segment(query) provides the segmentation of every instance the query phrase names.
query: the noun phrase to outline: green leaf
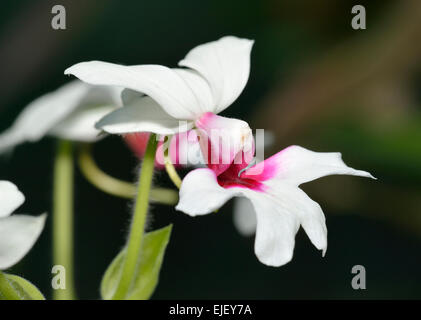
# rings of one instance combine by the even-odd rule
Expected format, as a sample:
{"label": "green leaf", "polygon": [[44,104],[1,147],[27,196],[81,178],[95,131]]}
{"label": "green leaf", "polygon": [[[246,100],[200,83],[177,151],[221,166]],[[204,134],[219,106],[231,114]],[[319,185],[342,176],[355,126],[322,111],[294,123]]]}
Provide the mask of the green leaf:
{"label": "green leaf", "polygon": [[9,274],[3,273],[4,277],[8,282],[10,286],[10,289],[15,291],[18,297],[19,295],[20,300],[45,300],[45,298],[41,292],[31,283],[27,280],[23,278],[16,275]]}
{"label": "green leaf", "polygon": [[118,284],[120,277],[125,256],[126,256],[126,248],[124,248],[113,260],[107,269],[102,279],[101,284],[101,295],[104,300],[110,300],[113,296]]}
{"label": "green leaf", "polygon": [[[160,270],[167,245],[168,244],[172,228],[172,224],[168,226],[151,232],[146,233],[143,238],[142,244],[142,248],[139,259],[139,265],[136,276],[132,280],[132,286],[124,299],[131,300],[142,300],[149,299],[158,284]],[[123,266],[126,256],[126,248],[124,248],[114,259],[109,266],[104,275],[101,284],[101,297],[106,300],[112,299],[120,279]]]}

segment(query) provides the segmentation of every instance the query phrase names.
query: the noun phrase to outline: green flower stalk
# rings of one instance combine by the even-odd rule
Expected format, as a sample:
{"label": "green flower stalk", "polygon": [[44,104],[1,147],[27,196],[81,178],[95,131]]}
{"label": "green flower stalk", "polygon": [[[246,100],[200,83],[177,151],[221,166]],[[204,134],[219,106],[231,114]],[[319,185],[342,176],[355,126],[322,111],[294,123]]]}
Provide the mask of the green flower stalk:
{"label": "green flower stalk", "polygon": [[73,146],[70,141],[60,140],[58,144],[56,157],[54,165],[54,179],[53,202],[53,261],[54,265],[62,265],[65,269],[65,289],[55,289],[53,292],[53,298],[56,300],[75,300],[74,273],[74,242],[73,233],[74,229],[73,210],[74,167],[73,164]]}
{"label": "green flower stalk", "polygon": [[141,168],[140,173],[137,197],[127,245],[127,253],[123,264],[121,276],[119,283],[114,293],[113,300],[119,300],[124,299],[131,287],[137,271],[137,267],[139,263],[139,254],[141,250],[148,207],[154,167],[155,156],[158,142],[155,134],[151,134]]}

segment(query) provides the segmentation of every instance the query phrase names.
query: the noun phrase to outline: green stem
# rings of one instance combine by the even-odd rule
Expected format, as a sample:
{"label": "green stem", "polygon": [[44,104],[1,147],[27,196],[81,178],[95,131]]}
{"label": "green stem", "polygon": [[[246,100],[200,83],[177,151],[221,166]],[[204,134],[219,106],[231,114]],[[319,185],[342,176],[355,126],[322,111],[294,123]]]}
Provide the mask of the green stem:
{"label": "green stem", "polygon": [[169,149],[170,143],[172,136],[168,137],[168,136],[165,137],[164,148],[164,162],[166,171],[171,180],[175,186],[176,186],[179,190],[182,182],[173,164],[169,155]]}
{"label": "green stem", "polygon": [[0,271],[0,300],[22,300],[20,296],[16,291],[12,285],[8,280],[4,274]]}
{"label": "green stem", "polygon": [[121,277],[113,297],[113,300],[120,300],[125,298],[131,287],[133,279],[135,278],[141,249],[149,200],[149,196],[152,183],[153,172],[154,168],[155,156],[158,142],[155,134],[151,134],[148,143],[143,161],[141,167],[139,180],[138,191],[130,232],[127,245],[127,250],[125,260],[122,269]]}
{"label": "green stem", "polygon": [[73,242],[74,244],[73,234],[73,147],[71,142],[62,140],[58,142],[57,152],[54,167],[54,180],[53,203],[53,265],[63,265],[65,269],[65,289],[57,289],[53,291],[53,298],[56,300],[75,300],[73,260]]}
{"label": "green stem", "polygon": [[[82,145],[78,154],[78,164],[82,173],[88,181],[101,191],[115,196],[129,199],[133,199],[137,190],[136,185],[113,177],[104,172],[98,167],[93,158],[91,147],[89,144]],[[150,197],[150,201],[152,202],[170,205],[175,205],[178,201],[178,191],[162,188],[155,188],[151,190]]]}

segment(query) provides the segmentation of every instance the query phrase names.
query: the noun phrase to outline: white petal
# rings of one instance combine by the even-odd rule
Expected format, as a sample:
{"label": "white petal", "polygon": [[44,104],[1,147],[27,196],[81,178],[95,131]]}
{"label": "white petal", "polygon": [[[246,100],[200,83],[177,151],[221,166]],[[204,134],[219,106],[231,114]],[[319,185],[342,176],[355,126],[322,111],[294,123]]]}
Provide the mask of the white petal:
{"label": "white petal", "polygon": [[316,152],[308,150],[299,146],[290,146],[262,162],[250,168],[243,173],[242,177],[256,178],[260,181],[266,181],[266,183],[273,185],[278,183],[294,185],[297,186],[303,183],[317,179],[321,177],[335,174],[360,176],[374,178],[371,174],[365,171],[357,170],[349,167],[342,161],[340,153],[330,153]]}
{"label": "white petal", "polygon": [[93,61],[79,63],[65,70],[65,74],[71,74],[86,82],[96,85],[104,85],[119,86],[137,91],[146,94],[156,101],[167,113],[175,118],[182,119],[194,119],[201,111],[196,97],[187,83],[178,73],[171,69],[160,65],[148,65],[126,66],[98,61]]}
{"label": "white petal", "polygon": [[282,199],[278,199],[265,193],[248,190],[244,193],[251,201],[255,209],[257,217],[257,225],[255,243],[255,252],[260,262],[266,265],[278,267],[287,263],[292,259],[295,242],[295,237],[300,225],[298,217],[292,211],[291,203]]}
{"label": "white petal", "polygon": [[95,128],[95,123],[107,114],[118,107],[122,106],[121,93],[123,88],[107,86],[90,86],[89,90],[79,103],[79,106],[71,113],[49,131],[49,134],[62,139],[86,142],[94,142],[100,139],[100,131]]}
{"label": "white petal", "polygon": [[327,231],[324,215],[319,205],[308,197],[302,190],[296,187],[286,186],[277,186],[276,189],[271,188],[264,192],[245,190],[244,195],[250,199],[256,212],[257,218],[257,224],[255,246],[255,251],[257,256],[262,263],[272,266],[280,266],[286,264],[292,259],[296,233],[301,225],[316,248],[322,251],[323,256],[327,249]]}
{"label": "white petal", "polygon": [[83,97],[87,94],[91,87],[80,81],[72,81],[54,92],[44,95],[30,103],[22,112],[15,121],[11,128],[0,135],[0,153],[12,148],[16,145],[28,141],[37,141],[47,134],[55,125],[61,121],[77,108]]}
{"label": "white petal", "polygon": [[249,199],[240,197],[234,199],[233,218],[234,225],[242,236],[250,236],[255,234],[256,230],[257,223],[256,214],[253,206]]}
{"label": "white petal", "polygon": [[25,215],[15,215],[4,218],[0,218],[0,270],[6,269],[12,266],[21,260],[33,246],[43,229],[45,222],[46,216],[45,214],[37,217]]}
{"label": "white petal", "polygon": [[49,134],[63,139],[85,142],[96,142],[100,137],[100,131],[95,128],[95,124],[103,117],[113,111],[116,108],[113,106],[105,106],[101,107],[86,107],[76,111],[69,115],[66,119],[59,123],[53,128],[50,130]]}
{"label": "white petal", "polygon": [[0,183],[0,219],[8,216],[17,208],[24,202],[25,198],[24,196],[12,182],[2,180]]}
{"label": "white petal", "polygon": [[203,113],[215,110],[215,105],[212,94],[211,89],[207,81],[200,75],[196,72],[192,70],[184,69],[173,69],[179,76],[183,78],[186,83],[191,89],[191,90],[195,96],[198,103],[198,107],[200,108],[200,113]]}
{"label": "white petal", "polygon": [[325,217],[321,208],[318,203],[309,198],[307,194],[298,187],[285,185],[276,185],[276,187],[269,187],[268,192],[273,199],[278,202],[278,206],[282,208],[297,217],[297,218],[313,244],[317,249],[321,250],[324,257],[324,255],[327,249],[327,229],[325,221]]}
{"label": "white petal", "polygon": [[84,106],[93,107],[113,106],[114,108],[122,106],[122,101],[121,97],[123,89],[124,88],[112,86],[96,86],[88,85],[90,89],[88,92],[83,98],[78,109]]}
{"label": "white petal", "polygon": [[146,97],[145,96],[145,94],[129,89],[123,89],[121,93],[121,97],[123,104],[123,106],[132,104],[134,102],[140,98]]}
{"label": "white petal", "polygon": [[[198,106],[202,113],[212,110],[214,106],[213,97],[209,85],[205,79],[199,75],[196,71],[187,69],[174,68],[170,70],[172,70],[183,79],[186,84],[190,89],[198,102]],[[124,105],[128,105],[137,99],[145,96],[143,93],[129,89],[124,89],[121,95]]]}
{"label": "white petal", "polygon": [[343,161],[340,153],[336,152],[328,153],[311,151],[298,146],[293,146],[286,149],[281,155],[280,159],[281,169],[279,178],[288,180],[297,185],[320,178],[320,177],[337,174],[360,176],[374,178],[370,173],[348,167]]}
{"label": "white petal", "polygon": [[180,196],[179,202],[176,207],[176,210],[181,211],[192,216],[208,214],[218,209],[232,197],[239,194],[238,188],[229,189],[225,189],[220,186],[213,171],[207,168],[199,168],[201,169],[196,169],[188,173],[184,178],[181,185],[179,194]]}
{"label": "white petal", "polygon": [[145,96],[131,101],[131,103],[108,114],[104,117],[96,124],[96,128],[101,129],[109,133],[116,134],[120,134],[138,132],[151,132],[166,135],[188,130],[192,127],[192,123],[176,119],[172,117],[162,109],[162,107],[149,97]]}
{"label": "white petal", "polygon": [[235,101],[245,87],[249,76],[250,68],[250,55],[253,41],[246,39],[242,39],[232,36],[228,36],[215,41],[200,45],[194,48],[188,53],[184,59],[179,62],[180,66],[188,67],[197,71],[210,83],[216,105],[216,108],[211,112],[219,113]]}
{"label": "white petal", "polygon": [[299,217],[301,225],[305,231],[311,241],[316,248],[322,251],[322,255],[324,256],[326,252],[327,248],[327,229],[324,214],[319,204],[312,200],[305,192],[298,188],[296,189],[290,189],[291,196],[294,200],[296,204],[296,210],[293,212]]}

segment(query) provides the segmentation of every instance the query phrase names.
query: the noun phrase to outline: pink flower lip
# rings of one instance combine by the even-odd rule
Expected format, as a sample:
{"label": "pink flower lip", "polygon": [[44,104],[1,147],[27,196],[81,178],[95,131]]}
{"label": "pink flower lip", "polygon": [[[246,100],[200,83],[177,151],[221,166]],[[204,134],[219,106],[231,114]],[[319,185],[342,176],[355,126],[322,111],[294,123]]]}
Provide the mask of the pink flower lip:
{"label": "pink flower lip", "polygon": [[259,181],[258,177],[242,177],[238,174],[248,163],[236,164],[232,163],[228,169],[219,175],[217,177],[217,181],[220,186],[227,189],[235,187],[251,189],[251,190],[263,192],[266,191],[266,187],[263,183]]}
{"label": "pink flower lip", "polygon": [[251,189],[251,190],[264,192],[266,189],[264,184],[256,180],[244,178],[230,179],[224,179],[220,176],[217,177],[218,184],[222,187],[227,189],[235,187]]}

